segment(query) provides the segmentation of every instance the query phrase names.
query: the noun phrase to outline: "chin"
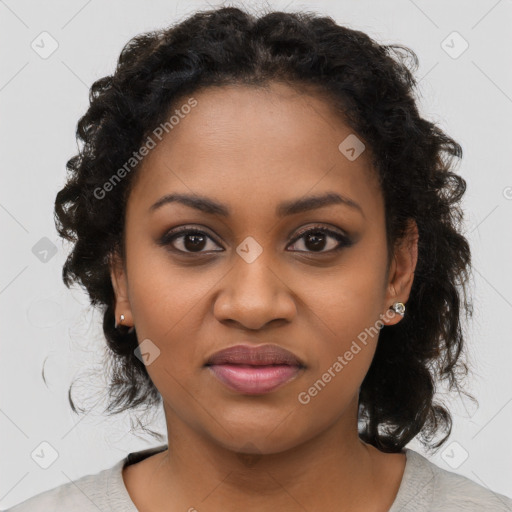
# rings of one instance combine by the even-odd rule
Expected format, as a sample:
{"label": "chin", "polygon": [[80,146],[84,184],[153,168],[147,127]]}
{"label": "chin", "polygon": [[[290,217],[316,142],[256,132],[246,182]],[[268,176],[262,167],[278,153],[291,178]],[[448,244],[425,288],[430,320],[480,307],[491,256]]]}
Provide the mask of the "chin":
{"label": "chin", "polygon": [[[210,425],[214,430],[208,428],[208,434],[212,441],[226,449],[238,453],[258,455],[268,455],[275,454],[289,450],[305,442],[315,435],[308,431],[307,425],[303,425],[295,419],[290,421],[292,415],[283,414],[266,416],[256,415],[254,413],[236,421],[222,416],[223,420],[222,425],[225,429],[218,425]],[[251,416],[254,417],[254,421],[250,421]]]}

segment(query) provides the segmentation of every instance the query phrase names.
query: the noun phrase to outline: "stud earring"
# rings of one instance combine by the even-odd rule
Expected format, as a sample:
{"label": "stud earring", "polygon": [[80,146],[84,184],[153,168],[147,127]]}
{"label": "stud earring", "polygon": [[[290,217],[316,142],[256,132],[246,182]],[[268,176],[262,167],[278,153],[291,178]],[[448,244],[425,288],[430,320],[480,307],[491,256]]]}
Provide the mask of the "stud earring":
{"label": "stud earring", "polygon": [[403,317],[405,313],[405,305],[401,302],[396,302],[389,308],[392,309],[393,309],[396,313],[401,315]]}
{"label": "stud earring", "polygon": [[120,320],[119,324],[115,319],[115,328],[117,329],[119,325],[123,322],[125,318],[124,314],[121,314],[120,316]]}
{"label": "stud earring", "polygon": [[[115,325],[116,330],[120,324],[121,326],[122,324],[122,323],[125,319],[124,313],[120,315],[120,320],[119,324],[116,322],[115,321]],[[135,326],[132,326],[128,331],[128,333],[133,333]]]}

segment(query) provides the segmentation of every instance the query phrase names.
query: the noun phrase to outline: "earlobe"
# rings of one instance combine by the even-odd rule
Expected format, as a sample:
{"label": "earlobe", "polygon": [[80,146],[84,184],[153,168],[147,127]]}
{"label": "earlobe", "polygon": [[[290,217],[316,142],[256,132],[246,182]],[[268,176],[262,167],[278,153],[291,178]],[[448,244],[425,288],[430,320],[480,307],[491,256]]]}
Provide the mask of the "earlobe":
{"label": "earlobe", "polygon": [[414,279],[414,274],[417,262],[418,254],[418,245],[419,235],[416,222],[410,218],[407,231],[404,237],[398,243],[393,258],[389,275],[388,292],[385,297],[386,305],[385,303],[386,311],[383,317],[383,321],[385,325],[393,325],[399,322],[403,316],[399,313],[402,309],[400,305],[393,307],[397,302],[406,305]]}
{"label": "earlobe", "polygon": [[109,264],[111,280],[115,296],[115,310],[116,326],[119,325],[133,326],[133,321],[128,292],[128,285],[126,271],[125,267],[119,255],[116,254],[111,255]]}

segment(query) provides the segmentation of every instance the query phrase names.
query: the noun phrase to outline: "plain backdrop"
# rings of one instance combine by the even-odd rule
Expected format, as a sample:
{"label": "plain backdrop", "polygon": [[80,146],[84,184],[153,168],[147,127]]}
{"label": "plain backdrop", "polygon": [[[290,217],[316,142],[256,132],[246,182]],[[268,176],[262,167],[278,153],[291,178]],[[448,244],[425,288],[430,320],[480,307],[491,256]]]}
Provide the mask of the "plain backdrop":
{"label": "plain backdrop", "polygon": [[[0,508],[7,508],[40,492],[111,466],[128,453],[161,443],[131,430],[129,415],[105,419],[95,411],[81,417],[73,414],[66,399],[70,382],[99,365],[103,348],[101,317],[89,307],[85,293],[79,288],[68,290],[61,281],[61,270],[69,247],[60,241],[53,223],[53,202],[65,179],[65,162],[76,153],[75,128],[88,105],[88,89],[94,80],[113,72],[119,52],[130,38],[142,32],[168,26],[197,10],[218,6],[221,2],[120,0],[114,1],[82,0],[37,2],[6,0],[0,2],[0,44],[2,48],[0,74],[1,183],[0,192],[1,253],[0,278],[1,337],[0,394]],[[289,11],[308,10],[329,15],[339,23],[366,32],[380,43],[402,43],[415,51],[420,61],[418,99],[422,115],[437,124],[463,146],[464,156],[457,169],[469,185],[463,203],[474,262],[474,319],[466,327],[468,350],[472,372],[466,387],[479,400],[479,407],[456,396],[438,396],[452,409],[454,424],[450,439],[430,460],[448,470],[459,473],[495,491],[512,497],[512,390],[511,381],[512,339],[509,321],[512,316],[511,237],[512,203],[512,68],[509,57],[512,50],[512,2],[508,0],[459,0],[328,1],[252,3],[252,7]],[[57,458],[46,470],[36,463],[34,453],[47,446],[48,442]],[[84,396],[99,390],[105,384],[100,375],[81,378]],[[157,411],[153,424],[154,429],[165,434],[163,414]],[[416,439],[407,446],[424,453]]]}

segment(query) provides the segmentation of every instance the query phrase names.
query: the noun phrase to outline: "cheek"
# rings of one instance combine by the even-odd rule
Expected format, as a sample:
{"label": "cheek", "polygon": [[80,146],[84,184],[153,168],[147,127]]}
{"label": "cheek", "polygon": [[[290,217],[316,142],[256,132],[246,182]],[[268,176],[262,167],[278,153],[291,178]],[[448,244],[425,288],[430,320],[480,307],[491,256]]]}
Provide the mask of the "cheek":
{"label": "cheek", "polygon": [[334,344],[340,349],[366,329],[376,324],[381,312],[382,292],[382,281],[385,268],[375,256],[363,250],[352,251],[349,257],[344,258],[339,265],[316,276],[310,276],[301,284],[300,293],[304,300],[304,309],[303,314],[309,317],[309,322],[314,322],[321,330],[330,345]]}
{"label": "cheek", "polygon": [[374,319],[379,317],[376,308],[377,301],[373,301],[371,280],[366,281],[359,279],[351,283],[352,278],[342,279],[330,281],[329,293],[312,292],[308,299],[314,311],[306,311],[306,322],[314,335],[312,342],[315,346],[306,376],[295,398],[303,414],[318,418],[323,418],[322,424],[327,424],[336,420],[358,395],[358,390],[367,373],[375,353],[379,330],[379,325]]}
{"label": "cheek", "polygon": [[371,247],[358,247],[323,279],[308,279],[301,289],[302,296],[306,298],[301,314],[304,318],[300,321],[314,337],[315,348],[308,381],[303,390],[305,397],[303,401],[325,406],[330,400],[335,400],[339,404],[346,403],[357,390],[365,376],[374,356],[379,333],[382,295],[381,286],[382,274],[385,270],[382,257],[383,249],[367,244]]}
{"label": "cheek", "polygon": [[[175,369],[182,373],[188,368],[200,364],[200,358],[204,356],[200,350],[201,331],[204,330],[204,319],[208,312],[206,298],[207,288],[195,287],[191,282],[178,286],[179,278],[173,279],[168,275],[157,280],[149,280],[135,291],[135,298],[133,302],[134,316],[139,343],[148,338],[160,349],[160,355],[165,361],[166,367]],[[187,360],[186,366],[182,363]]]}
{"label": "cheek", "polygon": [[312,314],[309,322],[315,322],[315,332],[313,357],[309,362],[309,370],[301,390],[305,397],[297,396],[299,404],[312,404],[311,410],[324,415],[329,408],[328,404],[346,405],[357,391],[365,376],[372,361],[378,340],[379,326],[371,314],[371,308],[366,309],[367,303],[360,298],[346,300],[333,297],[333,302],[324,304],[324,309],[318,308],[318,317]]}
{"label": "cheek", "polygon": [[204,362],[209,341],[208,336],[212,331],[207,324],[212,322],[210,302],[212,289],[225,272],[221,269],[195,267],[177,266],[163,249],[144,249],[140,247],[133,250],[129,264],[128,272],[130,276],[130,302],[136,327],[139,344],[148,339],[159,357],[147,366],[147,371],[157,388],[173,394],[172,387],[178,385],[175,381],[186,384],[187,389],[194,385],[195,379]]}
{"label": "cheek", "polygon": [[132,244],[130,256],[128,260],[128,273],[130,281],[130,302],[138,335],[149,337],[153,336],[161,340],[175,331],[180,329],[180,323],[190,314],[194,315],[195,306],[199,306],[208,291],[211,274],[207,271],[198,271],[199,267],[189,267],[172,262],[172,257],[165,248],[153,246],[144,238],[140,244]]}

